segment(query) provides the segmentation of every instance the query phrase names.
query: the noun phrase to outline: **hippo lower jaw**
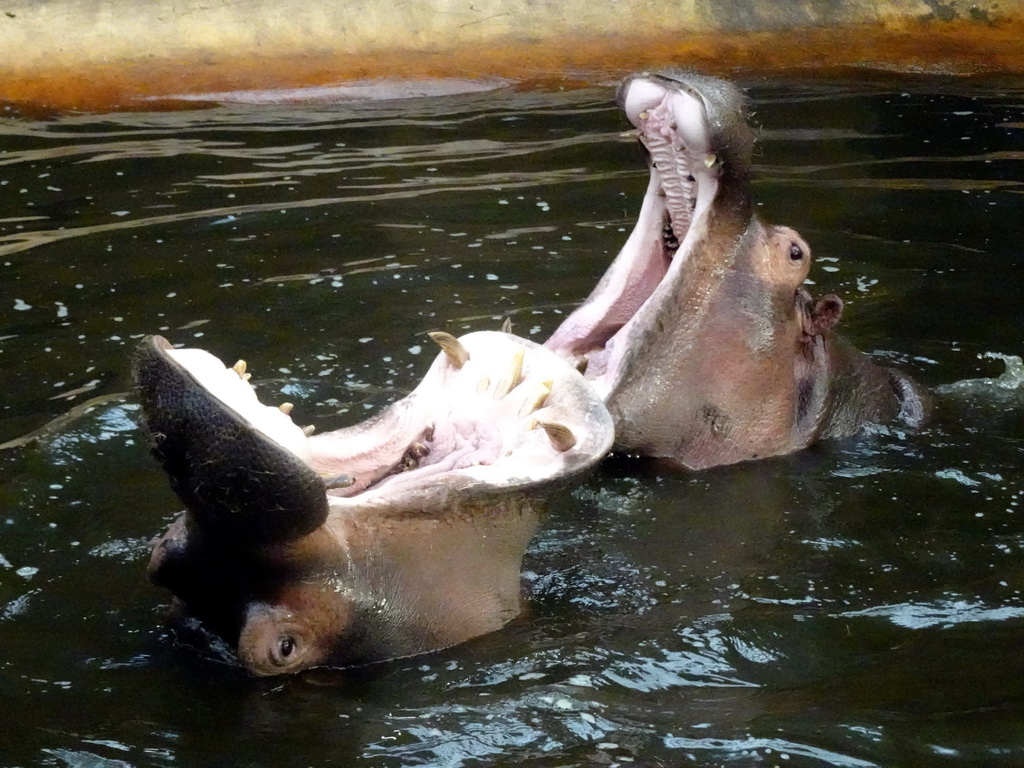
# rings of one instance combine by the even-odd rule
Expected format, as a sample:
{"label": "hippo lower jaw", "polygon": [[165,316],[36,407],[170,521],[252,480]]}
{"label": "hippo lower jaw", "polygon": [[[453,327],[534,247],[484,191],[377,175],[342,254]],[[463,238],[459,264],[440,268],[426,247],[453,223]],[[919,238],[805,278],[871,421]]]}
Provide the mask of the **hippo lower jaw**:
{"label": "hippo lower jaw", "polygon": [[380,499],[380,503],[439,483],[486,487],[490,492],[521,491],[568,477],[592,465],[607,449],[611,434],[611,420],[584,380],[560,359],[533,343],[505,333],[478,332],[456,339],[446,334],[433,334],[444,349],[413,393],[365,424],[310,438],[311,466],[325,478],[348,474],[352,480],[328,491],[332,508],[344,506],[351,497]]}
{"label": "hippo lower jaw", "polygon": [[418,388],[366,422],[315,438],[292,422],[287,404],[278,409],[259,404],[242,361],[229,368],[205,351],[173,349],[165,339],[153,336],[140,344],[133,371],[154,456],[162,464],[187,511],[154,546],[149,568],[152,581],[170,590],[188,611],[237,647],[239,659],[256,675],[280,674],[331,661],[343,664],[364,663],[434,650],[498,628],[519,613],[520,562],[537,524],[541,493],[593,466],[610,450],[614,429],[608,411],[579,373],[549,350],[506,333],[480,332],[459,338],[434,334],[442,349]]}

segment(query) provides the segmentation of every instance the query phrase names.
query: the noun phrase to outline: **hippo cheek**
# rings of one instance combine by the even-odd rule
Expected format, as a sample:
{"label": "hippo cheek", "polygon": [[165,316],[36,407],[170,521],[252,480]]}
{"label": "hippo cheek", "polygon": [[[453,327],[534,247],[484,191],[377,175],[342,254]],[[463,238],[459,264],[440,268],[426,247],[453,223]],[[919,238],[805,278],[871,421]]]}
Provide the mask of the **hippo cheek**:
{"label": "hippo cheek", "polygon": [[329,656],[329,644],[317,632],[314,624],[288,608],[264,603],[254,603],[250,607],[238,641],[238,655],[248,670],[259,677],[293,673],[324,662]]}

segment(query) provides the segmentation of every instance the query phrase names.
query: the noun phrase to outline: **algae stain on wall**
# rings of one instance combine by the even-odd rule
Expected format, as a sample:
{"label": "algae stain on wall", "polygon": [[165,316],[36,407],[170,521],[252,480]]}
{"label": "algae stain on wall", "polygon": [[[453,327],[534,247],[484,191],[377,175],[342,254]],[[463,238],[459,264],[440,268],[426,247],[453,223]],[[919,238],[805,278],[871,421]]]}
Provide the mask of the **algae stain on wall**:
{"label": "algae stain on wall", "polygon": [[586,82],[613,80],[630,70],[669,63],[696,66],[718,72],[835,66],[862,66],[949,71],[1024,71],[1024,3],[1006,0],[795,0],[783,3],[772,0],[455,0],[336,0],[318,3],[285,0],[0,0],[0,101],[89,109],[127,107],[139,99],[185,93],[318,86],[378,78],[501,77],[522,81],[556,80]]}

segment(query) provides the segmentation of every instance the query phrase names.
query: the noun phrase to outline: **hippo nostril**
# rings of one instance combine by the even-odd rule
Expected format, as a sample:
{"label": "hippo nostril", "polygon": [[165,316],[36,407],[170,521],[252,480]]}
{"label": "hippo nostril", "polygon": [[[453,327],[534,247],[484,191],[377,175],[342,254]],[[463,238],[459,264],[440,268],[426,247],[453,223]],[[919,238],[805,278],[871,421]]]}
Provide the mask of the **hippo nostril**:
{"label": "hippo nostril", "polygon": [[789,257],[792,262],[799,262],[803,260],[804,256],[804,250],[796,243],[791,243],[789,250]]}

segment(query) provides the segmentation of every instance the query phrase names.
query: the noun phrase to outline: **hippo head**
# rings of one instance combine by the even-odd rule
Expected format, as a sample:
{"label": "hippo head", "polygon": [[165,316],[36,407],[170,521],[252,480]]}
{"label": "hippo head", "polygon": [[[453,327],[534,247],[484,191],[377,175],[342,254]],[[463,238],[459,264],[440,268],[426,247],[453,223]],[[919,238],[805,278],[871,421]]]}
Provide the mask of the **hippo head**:
{"label": "hippo head", "polygon": [[173,592],[180,608],[237,647],[239,660],[255,675],[294,672],[320,663],[359,664],[430,651],[497,629],[519,613],[521,557],[537,526],[540,499],[551,487],[593,466],[612,446],[613,425],[604,405],[575,369],[545,348],[504,333],[478,332],[457,339],[444,333],[433,334],[443,350],[414,391],[364,423],[315,437],[291,422],[289,404],[276,408],[260,404],[241,361],[230,369],[203,350],[175,349],[161,337],[146,338],[136,353],[134,375],[153,452],[186,510],[154,546],[150,564],[151,580]]}
{"label": "hippo head", "polygon": [[[553,334],[545,345],[578,365],[607,404],[615,421],[617,449],[674,459],[694,469],[781,454],[800,448],[819,437],[853,433],[867,421],[886,421],[901,412],[901,394],[913,389],[905,378],[893,385],[890,375],[838,341],[832,332],[843,305],[835,295],[814,302],[803,285],[811,265],[811,248],[792,228],[764,225],[755,214],[750,187],[753,135],[748,125],[744,97],[731,83],[685,73],[644,74],[627,77],[617,97],[648,156],[650,179],[636,225],[619,254],[589,297]],[[837,381],[837,372],[856,368],[856,386]]]}

